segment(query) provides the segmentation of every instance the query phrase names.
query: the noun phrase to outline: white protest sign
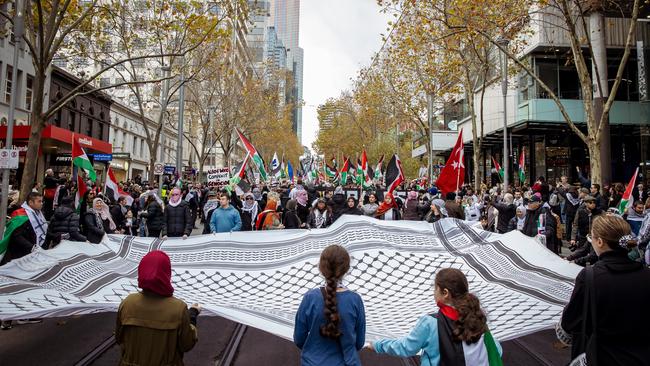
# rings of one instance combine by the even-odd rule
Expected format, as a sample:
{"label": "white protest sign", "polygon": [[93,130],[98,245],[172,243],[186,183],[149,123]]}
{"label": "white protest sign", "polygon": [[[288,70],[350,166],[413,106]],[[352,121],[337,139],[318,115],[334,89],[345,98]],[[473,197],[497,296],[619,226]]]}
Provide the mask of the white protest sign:
{"label": "white protest sign", "polygon": [[229,168],[225,167],[225,168],[210,169],[207,173],[207,181],[209,186],[214,186],[225,185],[228,183],[230,176],[229,172]]}

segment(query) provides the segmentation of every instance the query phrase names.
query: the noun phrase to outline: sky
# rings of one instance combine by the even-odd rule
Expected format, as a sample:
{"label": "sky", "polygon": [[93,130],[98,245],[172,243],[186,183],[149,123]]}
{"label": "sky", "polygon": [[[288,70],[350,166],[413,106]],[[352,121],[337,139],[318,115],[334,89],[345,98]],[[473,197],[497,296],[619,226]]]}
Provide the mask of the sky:
{"label": "sky", "polygon": [[303,145],[310,148],[316,137],[318,128],[317,107],[331,97],[337,97],[342,91],[350,88],[351,82],[361,68],[370,64],[373,56],[382,46],[381,33],[386,33],[388,15],[381,13],[376,0],[302,0],[300,4],[300,29],[299,42],[304,51],[303,88],[303,99],[305,103],[303,107],[302,128]]}

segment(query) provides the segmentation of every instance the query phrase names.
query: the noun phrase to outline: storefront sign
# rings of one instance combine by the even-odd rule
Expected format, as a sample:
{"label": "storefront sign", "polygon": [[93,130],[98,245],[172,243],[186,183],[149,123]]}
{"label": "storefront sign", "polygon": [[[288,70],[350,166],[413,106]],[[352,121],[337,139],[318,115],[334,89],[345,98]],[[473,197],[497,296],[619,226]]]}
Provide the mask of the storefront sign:
{"label": "storefront sign", "polygon": [[50,164],[50,165],[55,166],[68,166],[72,164],[72,158],[70,153],[58,153],[60,154],[55,154],[51,155]]}
{"label": "storefront sign", "polygon": [[19,163],[19,151],[14,149],[0,149],[0,169],[18,169]]}
{"label": "storefront sign", "polygon": [[208,186],[215,186],[224,185],[228,183],[229,179],[229,168],[220,168],[208,170],[207,175]]}
{"label": "storefront sign", "polygon": [[176,170],[176,167],[174,166],[167,165],[165,166],[164,167],[164,174],[168,174],[172,175],[175,174]]}
{"label": "storefront sign", "polygon": [[110,163],[110,167],[114,169],[125,170],[124,165],[123,163],[119,163],[112,161]]}
{"label": "storefront sign", "polygon": [[93,161],[98,162],[109,162],[112,160],[113,156],[112,154],[88,154],[89,157],[92,158]]}
{"label": "storefront sign", "polygon": [[120,159],[129,160],[130,158],[130,153],[122,152],[114,152],[113,154],[112,152],[113,159]]}

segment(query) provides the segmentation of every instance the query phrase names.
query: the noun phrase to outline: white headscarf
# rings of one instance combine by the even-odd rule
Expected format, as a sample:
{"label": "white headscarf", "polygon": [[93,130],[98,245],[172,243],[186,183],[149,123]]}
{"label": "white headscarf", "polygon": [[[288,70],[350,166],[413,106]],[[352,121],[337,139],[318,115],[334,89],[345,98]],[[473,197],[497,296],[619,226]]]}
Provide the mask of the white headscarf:
{"label": "white headscarf", "polygon": [[[113,220],[108,207],[101,198],[95,198],[93,201],[93,205],[92,210],[94,213],[100,217],[101,221],[108,220],[109,222],[109,227],[112,231],[116,229],[116,226]],[[98,201],[102,203],[102,208],[98,210],[95,207]]]}

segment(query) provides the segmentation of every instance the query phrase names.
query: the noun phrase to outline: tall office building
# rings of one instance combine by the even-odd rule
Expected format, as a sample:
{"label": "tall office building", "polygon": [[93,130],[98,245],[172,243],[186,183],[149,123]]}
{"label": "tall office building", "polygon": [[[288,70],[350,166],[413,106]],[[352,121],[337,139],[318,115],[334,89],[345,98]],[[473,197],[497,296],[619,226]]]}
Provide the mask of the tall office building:
{"label": "tall office building", "polygon": [[293,128],[302,143],[302,108],[299,106],[302,102],[304,53],[303,49],[299,47],[299,30],[300,8],[300,0],[273,0],[273,4],[271,7],[271,16],[278,38],[282,41],[287,53],[287,68],[292,71],[295,85],[294,90],[292,94],[294,98],[293,102],[296,104],[293,115]]}

